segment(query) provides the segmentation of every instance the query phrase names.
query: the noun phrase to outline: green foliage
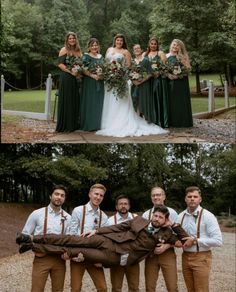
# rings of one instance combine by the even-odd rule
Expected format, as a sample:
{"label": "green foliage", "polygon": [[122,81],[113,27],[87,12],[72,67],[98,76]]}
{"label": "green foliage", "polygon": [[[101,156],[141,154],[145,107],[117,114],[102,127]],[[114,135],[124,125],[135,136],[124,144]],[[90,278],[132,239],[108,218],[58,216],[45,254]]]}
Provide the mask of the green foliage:
{"label": "green foliage", "polygon": [[100,145],[60,144],[45,145],[41,144],[12,144],[8,145],[0,144],[0,197],[1,201],[24,202],[30,201],[43,203],[47,200],[52,184],[62,183],[69,187],[69,196],[67,204],[73,207],[78,204],[85,203],[88,199],[87,195],[90,186],[97,182],[101,182],[107,187],[107,191],[104,202],[104,210],[114,210],[114,198],[120,194],[127,194],[131,199],[133,211],[143,211],[151,206],[150,195],[150,190],[155,184],[165,189],[167,196],[166,204],[180,211],[185,208],[184,196],[185,188],[191,185],[198,185],[202,191],[203,201],[202,205],[217,214],[231,210],[232,215],[236,213],[235,204],[236,173],[235,164],[236,153],[234,145],[220,144],[105,144]]}

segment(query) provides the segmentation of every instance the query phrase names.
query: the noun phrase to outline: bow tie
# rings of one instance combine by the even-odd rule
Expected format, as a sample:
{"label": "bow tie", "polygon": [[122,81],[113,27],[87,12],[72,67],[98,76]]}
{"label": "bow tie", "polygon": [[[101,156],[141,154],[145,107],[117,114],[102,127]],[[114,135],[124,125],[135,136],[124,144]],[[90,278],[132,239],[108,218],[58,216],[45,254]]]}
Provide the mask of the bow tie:
{"label": "bow tie", "polygon": [[156,233],[157,231],[154,227],[150,226],[146,228],[146,230],[149,234],[153,234],[152,235]]}

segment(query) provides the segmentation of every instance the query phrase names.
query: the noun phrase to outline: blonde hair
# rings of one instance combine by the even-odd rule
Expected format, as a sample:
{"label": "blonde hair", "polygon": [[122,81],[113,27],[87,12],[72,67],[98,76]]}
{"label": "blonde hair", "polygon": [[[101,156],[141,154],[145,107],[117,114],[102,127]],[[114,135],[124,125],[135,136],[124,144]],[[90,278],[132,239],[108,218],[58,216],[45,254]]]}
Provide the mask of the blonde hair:
{"label": "blonde hair", "polygon": [[154,188],[153,186],[150,192],[151,193],[152,193],[154,189],[160,189],[163,196],[164,194],[165,196],[165,192],[163,188],[162,190],[162,188],[158,186],[154,186]]}
{"label": "blonde hair", "polygon": [[97,183],[91,186],[89,191],[90,191],[95,188],[101,189],[105,192],[104,193],[106,192],[106,188],[103,184]]}
{"label": "blonde hair", "polygon": [[177,39],[174,39],[171,44],[170,47],[170,49],[172,45],[175,41],[179,46],[179,50],[176,56],[179,61],[187,68],[191,69],[190,61],[189,58],[186,48],[184,44],[181,40]]}
{"label": "blonde hair", "polygon": [[[81,50],[78,39],[76,33],[72,32],[68,32],[66,35],[65,40],[65,47],[68,53],[76,52],[77,53],[81,54]],[[75,45],[73,46],[70,45],[68,41],[68,40],[70,36],[74,36],[76,41]]]}

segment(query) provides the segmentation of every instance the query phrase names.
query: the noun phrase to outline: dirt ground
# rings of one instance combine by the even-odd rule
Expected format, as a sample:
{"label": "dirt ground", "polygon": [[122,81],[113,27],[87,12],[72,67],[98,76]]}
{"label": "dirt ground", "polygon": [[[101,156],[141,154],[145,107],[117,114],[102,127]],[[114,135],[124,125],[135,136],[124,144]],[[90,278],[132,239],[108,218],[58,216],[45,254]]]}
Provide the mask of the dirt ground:
{"label": "dirt ground", "polygon": [[191,128],[169,128],[169,133],[165,135],[153,135],[137,137],[129,137],[121,138],[101,136],[97,135],[93,132],[77,131],[70,133],[56,133],[55,130],[56,124],[52,121],[43,121],[20,117],[3,115],[1,131],[1,142],[4,143],[193,143],[197,142],[228,143],[235,143],[235,130],[236,110],[235,108],[210,119],[202,119],[194,118],[194,126]]}

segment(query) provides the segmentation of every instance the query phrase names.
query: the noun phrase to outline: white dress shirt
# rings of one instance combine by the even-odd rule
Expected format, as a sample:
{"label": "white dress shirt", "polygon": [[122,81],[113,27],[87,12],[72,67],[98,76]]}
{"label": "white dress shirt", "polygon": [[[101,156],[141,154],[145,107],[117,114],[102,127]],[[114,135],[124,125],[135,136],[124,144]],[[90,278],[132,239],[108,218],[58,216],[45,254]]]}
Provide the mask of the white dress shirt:
{"label": "white dress shirt", "polygon": [[[64,221],[64,234],[68,232],[68,229],[70,224],[70,220],[71,216],[66,212],[63,209],[63,218],[62,215],[62,209],[61,209],[57,212],[56,212],[52,209],[50,205],[48,205],[47,227],[47,229],[46,233],[49,234],[61,234],[62,230],[62,221]],[[45,211],[45,207],[43,207],[32,212],[29,216],[22,231],[22,233],[26,234],[35,235],[43,235],[44,231]]]}
{"label": "white dress shirt", "polygon": [[[101,222],[100,227],[109,225],[108,224],[108,216],[102,211],[101,211],[99,207],[95,210],[94,210],[91,205],[89,201],[85,206],[86,207],[85,214],[84,223],[84,227],[83,232],[88,232],[90,231],[98,228],[100,217],[100,211],[101,213]],[[69,233],[73,235],[80,235],[81,233],[81,226],[83,219],[83,209],[84,205],[82,205],[75,208],[74,209],[72,213]]]}
{"label": "white dress shirt", "polygon": [[[119,213],[118,211],[116,214],[110,217],[109,217],[108,221],[108,225],[120,224],[121,223],[132,219],[137,216],[137,214],[133,214],[129,212],[128,211],[128,215],[127,218],[123,218]],[[116,224],[115,221],[115,216],[116,218]]]}
{"label": "white dress shirt", "polygon": [[[222,245],[222,236],[219,225],[216,218],[212,213],[205,209],[203,211],[200,222],[200,236],[197,242],[199,247],[199,251],[207,251],[211,249],[211,247],[218,247]],[[203,207],[199,206],[192,215],[187,210],[185,210],[179,214],[177,222],[181,224],[184,215],[182,226],[187,233],[191,236],[197,237],[197,228],[199,221],[199,215],[202,208]],[[197,246],[193,245],[192,247],[184,248],[184,251],[189,252],[197,252]]]}
{"label": "white dress shirt", "polygon": [[[178,213],[173,209],[169,207],[166,206],[169,212],[170,213],[169,218],[173,223],[176,222],[177,222],[178,217]],[[143,213],[142,217],[148,220],[150,220],[151,219],[153,211],[154,211],[154,206],[153,208],[148,210]],[[150,216],[150,211],[151,212],[151,218]]]}

